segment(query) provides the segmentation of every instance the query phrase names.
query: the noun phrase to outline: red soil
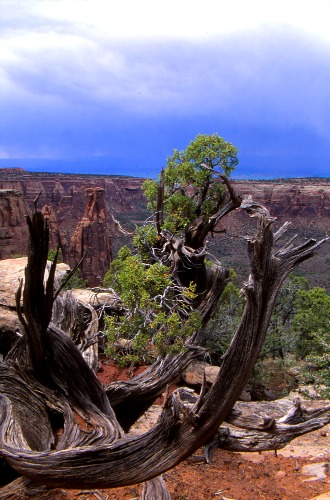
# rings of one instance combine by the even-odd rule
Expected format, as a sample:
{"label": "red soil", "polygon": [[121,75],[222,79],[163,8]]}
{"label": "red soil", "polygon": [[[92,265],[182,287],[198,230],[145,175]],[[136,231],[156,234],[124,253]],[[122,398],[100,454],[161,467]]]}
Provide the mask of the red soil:
{"label": "red soil", "polygon": [[[310,500],[325,492],[330,492],[330,478],[316,479],[303,475],[302,466],[316,462],[330,463],[329,440],[328,435],[329,431],[328,426],[323,430],[313,432],[294,441],[276,456],[274,452],[252,453],[234,453],[218,450],[215,454],[212,465],[201,464],[193,464],[186,461],[162,475],[173,500],[199,500],[216,498],[226,500],[256,500],[260,499],[275,500]],[[128,487],[94,491],[82,491],[72,490],[67,492],[67,498],[73,499],[104,500],[108,499],[123,500],[137,500],[141,498],[142,490],[142,484]],[[102,383],[108,383],[114,380],[126,380],[132,376],[127,368],[119,369],[112,363],[102,363],[102,371],[98,373],[99,378]],[[202,455],[203,451],[199,450],[195,455]],[[330,498],[330,494],[324,498]],[[138,372],[144,370],[140,368]]]}

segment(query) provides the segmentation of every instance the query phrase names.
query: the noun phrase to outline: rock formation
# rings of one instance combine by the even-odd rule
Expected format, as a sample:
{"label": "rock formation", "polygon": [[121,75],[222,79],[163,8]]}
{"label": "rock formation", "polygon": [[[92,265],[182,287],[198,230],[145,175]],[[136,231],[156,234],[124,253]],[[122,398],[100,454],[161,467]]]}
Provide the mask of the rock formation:
{"label": "rock formation", "polygon": [[312,222],[316,228],[330,230],[330,180],[326,179],[293,179],[283,180],[275,181],[235,181],[234,185],[237,191],[243,195],[247,195],[251,194],[253,199],[257,200],[266,206],[272,215],[282,219],[291,220],[303,225]]}
{"label": "rock formation", "polygon": [[[51,247],[55,249],[59,242],[62,252],[64,262],[72,264],[78,258],[77,237],[72,238],[79,226],[84,237],[91,237],[93,233],[87,232],[87,220],[90,216],[86,211],[86,189],[100,188],[103,192],[103,210],[106,215],[106,223],[102,222],[104,233],[98,232],[93,235],[95,245],[102,250],[103,254],[93,259],[93,264],[85,262],[84,267],[91,270],[84,272],[88,280],[92,276],[90,284],[100,283],[109,261],[109,257],[105,257],[104,252],[109,246],[109,239],[115,240],[113,244],[115,250],[127,241],[118,229],[118,225],[114,219],[118,219],[123,226],[133,230],[134,225],[144,220],[147,215],[146,205],[141,188],[142,179],[114,176],[72,175],[68,174],[32,173],[19,169],[0,169],[0,189],[7,193],[11,193],[9,202],[7,194],[0,201],[0,259],[9,258],[16,254],[27,254],[27,229],[24,214],[32,208],[34,199],[40,194],[39,205],[43,212],[49,219]],[[94,220],[94,231],[97,226],[101,227],[101,218],[100,214],[98,221]],[[21,208],[13,208],[18,202],[17,196],[20,200]],[[76,249],[70,249],[70,243],[72,239]],[[91,241],[82,243],[83,247],[91,245]],[[104,237],[104,243],[95,240]],[[99,202],[93,205],[97,211]],[[14,195],[18,190],[21,195]],[[95,268],[98,261],[100,268]]]}
{"label": "rock formation", "polygon": [[[120,314],[123,310],[120,300],[116,294],[110,290],[99,293],[89,289],[76,289],[61,292],[55,300],[53,309],[52,322],[68,334],[83,353],[83,356],[93,370],[97,368],[99,343],[95,339],[102,323],[102,315],[104,311],[115,311]],[[0,260],[0,361],[8,353],[24,330],[16,312],[16,303],[15,296],[20,279],[25,279],[25,268],[27,264],[27,257]],[[61,263],[57,265],[55,277],[55,289],[58,289],[70,270],[68,265]],[[44,275],[46,281],[51,263],[49,261]]]}
{"label": "rock formation", "polygon": [[[0,260],[0,354],[5,355],[13,345],[19,335],[23,333],[22,326],[18,318],[16,311],[16,306],[15,295],[19,284],[19,280],[25,278],[25,269],[27,262],[27,257],[19,257],[19,258]],[[68,266],[62,263],[57,266],[55,282],[57,287],[69,270]]]}
{"label": "rock formation", "polygon": [[[277,218],[274,224],[275,229],[280,227],[284,222],[289,221],[291,225],[287,234],[289,238],[299,233],[299,242],[303,243],[307,238],[322,238],[330,233],[330,179],[281,179],[270,181],[236,181],[232,183],[236,191],[244,198],[252,194],[252,199],[266,206],[272,216]],[[245,279],[246,275],[247,261],[244,256],[246,243],[244,239],[237,241],[237,234],[253,234],[253,220],[240,210],[230,213],[225,222],[219,229],[225,229],[225,233],[217,235],[209,241],[209,249],[228,267],[234,268],[240,280]],[[330,292],[329,265],[329,242],[321,250],[315,258],[303,264],[300,270],[308,279],[311,286],[321,286],[327,288]]]}
{"label": "rock formation", "polygon": [[28,233],[25,217],[28,211],[28,207],[23,198],[21,191],[10,189],[0,189],[0,259],[11,257],[21,254],[22,255],[26,255],[27,251]]}
{"label": "rock formation", "polygon": [[72,236],[70,244],[70,264],[73,268],[83,257],[84,259],[80,268],[82,275],[88,282],[90,286],[96,286],[100,285],[105,274],[109,268],[111,257],[111,242],[106,217],[106,211],[104,199],[104,189],[98,188],[90,188],[86,189],[86,209],[83,218],[78,224]]}
{"label": "rock formation", "polygon": [[60,248],[64,262],[69,262],[69,247],[67,238],[64,232],[62,227],[58,223],[56,213],[52,205],[47,205],[47,204],[42,207],[41,211],[48,222],[50,231],[50,245],[49,245],[51,249],[57,249],[58,245]]}
{"label": "rock formation", "polygon": [[[19,169],[0,169],[0,188],[5,194],[0,199],[0,258],[7,258],[19,253],[26,253],[27,241],[27,232],[24,215],[37,195],[41,192],[40,203],[50,222],[51,234],[51,244],[54,249],[59,241],[65,263],[73,264],[81,253],[81,248],[91,245],[93,241],[85,242],[80,239],[93,237],[94,253],[94,261],[99,262],[99,270],[93,262],[84,263],[90,270],[83,273],[93,280],[90,285],[96,282],[94,278],[103,274],[109,260],[97,255],[97,247],[104,253],[107,243],[97,242],[100,232],[94,233],[88,232],[86,228],[91,226],[92,219],[95,228],[103,226],[107,232],[103,237],[112,239],[112,248],[114,255],[120,246],[128,240],[118,229],[113,217],[126,229],[131,230],[149,216],[141,187],[143,179],[120,176],[105,176],[41,173],[32,173]],[[291,221],[293,230],[310,237],[323,237],[330,229],[330,179],[280,179],[272,181],[233,181],[233,186],[242,196],[251,195],[253,199],[266,206],[279,225],[287,220]],[[230,266],[235,264],[240,255],[233,255],[232,235],[239,233],[248,224],[246,215],[237,211],[229,216],[226,225],[227,234],[216,235],[210,242],[210,249]],[[86,189],[103,188],[103,208],[106,212],[106,223],[101,222],[101,215],[90,215],[86,209]],[[306,266],[316,266],[324,273],[327,249],[325,246],[318,258],[313,260]],[[90,205],[97,211],[98,202]],[[75,245],[75,249],[70,249],[70,240]],[[81,236],[77,237],[78,225]],[[23,194],[17,196],[18,191]]]}

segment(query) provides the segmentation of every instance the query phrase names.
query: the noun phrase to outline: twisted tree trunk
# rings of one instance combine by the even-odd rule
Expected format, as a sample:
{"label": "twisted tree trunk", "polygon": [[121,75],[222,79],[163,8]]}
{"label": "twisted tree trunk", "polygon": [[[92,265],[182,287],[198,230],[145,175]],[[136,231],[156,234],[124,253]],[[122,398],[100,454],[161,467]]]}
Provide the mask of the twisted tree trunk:
{"label": "twisted tree trunk", "polygon": [[[300,246],[286,245],[276,251],[273,244],[283,234],[285,227],[273,235],[271,218],[266,213],[258,214],[256,236],[247,242],[250,262],[250,276],[242,290],[246,302],[241,322],[229,348],[225,355],[216,381],[209,390],[204,387],[194,405],[188,405],[181,399],[179,390],[167,398],[158,421],[151,430],[137,437],[124,433],[142,411],[199,351],[195,347],[176,357],[160,360],[144,374],[129,382],[113,384],[105,390],[99,383],[77,348],[67,335],[50,323],[52,304],[54,296],[52,273],[45,289],[43,282],[43,269],[47,247],[47,228],[39,212],[35,212],[29,222],[31,245],[24,290],[24,307],[20,315],[26,333],[0,366],[0,453],[3,461],[8,464],[20,475],[30,480],[29,485],[41,484],[53,488],[107,488],[127,485],[151,480],[189,456],[197,449],[217,436],[219,427],[230,415],[235,403],[249,378],[265,338],[276,296],[284,279],[299,263],[311,257],[322,242],[311,240]],[[147,491],[160,484],[160,480],[148,486]],[[195,343],[198,333],[189,341]],[[223,435],[218,443],[224,443]],[[324,425],[320,418],[319,426]]]}

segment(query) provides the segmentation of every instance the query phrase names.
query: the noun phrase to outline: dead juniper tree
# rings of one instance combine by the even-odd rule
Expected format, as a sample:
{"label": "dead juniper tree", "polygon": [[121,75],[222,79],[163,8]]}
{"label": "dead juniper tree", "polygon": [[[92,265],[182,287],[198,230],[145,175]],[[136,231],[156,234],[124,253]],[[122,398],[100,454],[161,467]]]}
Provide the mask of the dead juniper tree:
{"label": "dead juniper tree", "polygon": [[[321,408],[314,412],[306,412],[297,401],[294,410],[278,421],[271,415],[253,415],[235,404],[250,376],[264,341],[277,294],[284,280],[297,265],[313,256],[322,241],[310,240],[296,247],[292,240],[282,246],[277,244],[289,225],[273,230],[274,220],[265,208],[249,199],[243,203],[225,176],[216,175],[214,164],[206,159],[200,167],[203,183],[197,188],[192,181],[186,185],[190,198],[195,200],[193,217],[184,227],[181,236],[177,236],[164,224],[167,190],[163,176],[156,187],[158,192],[155,220],[157,245],[152,248],[154,258],[166,261],[175,279],[184,284],[194,280],[197,291],[194,307],[201,312],[203,326],[207,322],[228,280],[228,273],[217,263],[205,266],[207,251],[205,239],[209,233],[216,231],[218,222],[230,212],[240,206],[255,218],[256,232],[247,242],[249,276],[242,288],[245,304],[240,324],[223,359],[217,379],[210,388],[203,386],[198,398],[189,403],[182,388],[167,397],[158,421],[148,432],[137,436],[129,435],[129,428],[190,362],[204,351],[199,345],[204,327],[195,332],[186,342],[186,349],[177,354],[160,357],[142,374],[127,382],[115,382],[106,387],[102,386],[69,336],[50,322],[55,293],[53,283],[56,261],[44,286],[44,274],[47,257],[49,233],[47,223],[37,209],[28,220],[30,235],[30,248],[24,283],[17,292],[17,309],[25,332],[0,365],[0,464],[8,480],[2,479],[0,498],[22,498],[25,491],[40,498],[53,488],[109,488],[145,482],[144,498],[168,498],[164,481],[158,476],[193,454],[201,445],[206,445],[206,460],[210,460],[215,446],[236,451],[247,450],[279,449],[296,436],[323,426],[330,421],[330,407]],[[202,185],[214,188],[212,211],[207,203],[209,193]],[[238,430],[228,431],[224,422],[232,423]],[[172,191],[176,197],[178,189],[174,182]]]}

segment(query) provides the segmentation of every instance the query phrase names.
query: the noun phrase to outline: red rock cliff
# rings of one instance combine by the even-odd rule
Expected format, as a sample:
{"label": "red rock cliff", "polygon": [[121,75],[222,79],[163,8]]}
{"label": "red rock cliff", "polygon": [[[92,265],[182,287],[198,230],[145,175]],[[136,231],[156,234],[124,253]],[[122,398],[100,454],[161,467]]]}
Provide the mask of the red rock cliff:
{"label": "red rock cliff", "polygon": [[238,192],[244,195],[251,194],[253,198],[266,205],[272,215],[286,220],[291,219],[302,224],[313,222],[317,228],[330,230],[330,180],[318,180],[290,179],[284,182],[278,181],[235,181],[234,185]]}
{"label": "red rock cliff", "polygon": [[28,231],[25,219],[25,216],[28,212],[28,207],[24,200],[21,192],[13,189],[0,189],[0,259],[10,258],[19,255],[26,255],[27,251],[28,237]]}
{"label": "red rock cliff", "polygon": [[104,189],[96,187],[96,188],[86,188],[86,207],[84,215],[82,219],[78,224],[72,236],[70,243],[70,266],[73,267],[84,257],[81,267],[82,276],[87,280],[90,286],[96,286],[100,285],[105,274],[109,268],[111,257],[111,241],[109,235],[110,231],[107,225],[105,204],[104,199]]}
{"label": "red rock cliff", "polygon": [[[124,225],[128,224],[131,229],[146,217],[146,205],[141,189],[142,179],[106,176],[37,173],[30,173],[23,170],[11,169],[0,169],[0,188],[6,192],[20,191],[20,200],[21,208],[17,206],[17,197],[11,194],[9,202],[7,194],[0,202],[0,229],[3,239],[0,234],[0,259],[9,258],[18,253],[23,254],[27,252],[28,233],[24,216],[28,209],[32,209],[34,200],[40,192],[39,206],[50,222],[50,243],[52,248],[56,248],[59,242],[65,263],[72,264],[79,255],[79,249],[70,249],[70,242],[79,225],[84,238],[89,238],[86,223],[89,217],[90,228],[93,217],[99,221],[95,226],[100,225],[104,214],[106,221],[103,225],[103,232],[93,236],[94,242],[102,236],[106,242],[95,243],[100,248],[108,248],[110,239],[115,239],[115,245],[120,246],[122,241],[117,240],[119,234],[112,217],[119,218]],[[93,259],[93,265],[89,263],[94,276],[102,276],[110,260],[103,255],[103,258]],[[97,196],[87,210],[85,190],[99,188],[103,191],[102,208],[97,212],[100,207],[100,201]],[[86,271],[86,276],[91,276],[92,271]],[[91,278],[91,284],[95,284],[95,279]],[[8,245],[9,236],[12,243]],[[98,261],[99,269],[95,268]]]}
{"label": "red rock cliff", "polygon": [[[96,227],[104,227],[104,237],[112,239],[113,253],[124,242],[112,220],[112,215],[126,228],[131,230],[148,216],[141,186],[143,179],[117,176],[102,176],[18,172],[11,169],[0,169],[0,189],[21,191],[20,201],[13,195],[3,196],[0,215],[0,229],[4,238],[0,242],[0,258],[7,258],[17,253],[26,253],[27,235],[24,216],[28,206],[32,208],[35,197],[41,192],[40,203],[44,212],[49,218],[51,230],[51,243],[54,247],[60,242],[65,262],[72,264],[80,254],[79,245],[85,249],[84,237],[87,241],[86,246],[96,245],[100,250],[107,247],[106,243],[97,243],[101,232],[91,228],[94,221]],[[330,179],[290,179],[275,181],[233,181],[234,188],[242,195],[251,194],[254,199],[266,205],[272,215],[277,217],[277,226],[287,220],[291,221],[294,230],[307,236],[323,237],[330,229]],[[255,224],[247,216],[238,212],[230,215],[226,224],[228,230],[227,234],[245,234],[247,225]],[[234,244],[225,243],[223,236],[214,239],[217,255],[227,258],[234,252]],[[101,276],[107,266],[106,257],[93,259],[99,266],[98,270],[95,263],[89,262],[90,271],[86,271],[87,276]],[[101,208],[97,197],[89,196],[86,209],[86,191],[88,189],[103,188],[103,204]],[[101,223],[104,211],[107,223]],[[78,227],[81,235],[79,244],[77,235]],[[237,263],[230,258],[230,265]],[[70,241],[75,248],[70,249]]]}

